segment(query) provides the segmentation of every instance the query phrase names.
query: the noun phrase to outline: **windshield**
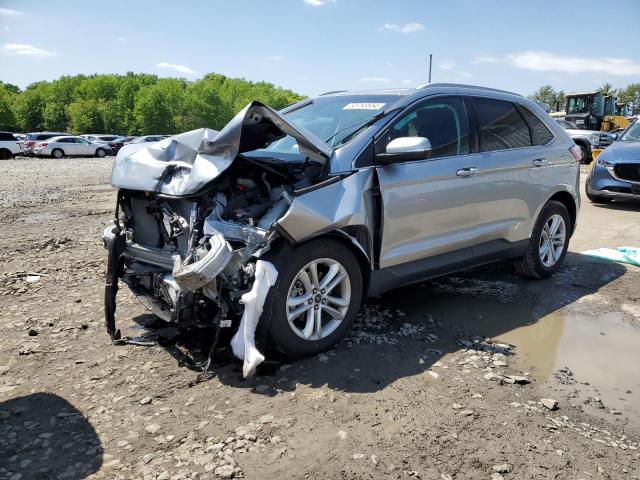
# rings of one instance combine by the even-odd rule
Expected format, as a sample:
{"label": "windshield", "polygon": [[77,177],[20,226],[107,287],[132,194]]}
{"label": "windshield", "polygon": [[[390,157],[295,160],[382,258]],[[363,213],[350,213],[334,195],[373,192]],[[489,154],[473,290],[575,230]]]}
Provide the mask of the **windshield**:
{"label": "windshield", "polygon": [[[295,125],[301,126],[326,142],[333,148],[338,148],[349,142],[367,121],[384,111],[385,108],[402,98],[395,95],[344,95],[346,96],[324,97],[317,98],[282,116]],[[274,142],[264,149],[256,152],[272,152],[292,154],[299,154],[297,142],[293,137],[288,136]]]}
{"label": "windshield", "polygon": [[580,96],[578,97],[570,97],[567,102],[567,114],[572,114],[589,113],[589,104],[587,96]]}
{"label": "windshield", "polygon": [[625,141],[629,142],[640,141],[640,122],[636,121],[627,129],[621,137],[619,141]]}

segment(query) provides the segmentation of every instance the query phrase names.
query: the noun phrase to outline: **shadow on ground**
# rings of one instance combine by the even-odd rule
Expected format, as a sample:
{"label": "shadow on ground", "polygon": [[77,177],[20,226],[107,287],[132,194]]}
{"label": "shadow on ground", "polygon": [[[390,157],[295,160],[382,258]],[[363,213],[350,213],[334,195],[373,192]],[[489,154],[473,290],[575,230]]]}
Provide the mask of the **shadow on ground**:
{"label": "shadow on ground", "polygon": [[73,405],[57,395],[46,393],[36,393],[0,402],[0,479],[10,478],[19,473],[22,479],[38,480],[63,478],[69,480],[82,479],[99,470],[103,459],[103,450],[97,434],[91,425]]}
{"label": "shadow on ground", "polygon": [[[346,392],[373,392],[384,388],[398,379],[423,373],[446,354],[461,349],[460,341],[475,337],[494,338],[524,326],[531,325],[585,296],[592,294],[624,274],[627,269],[622,265],[574,253],[568,253],[564,266],[554,277],[544,280],[529,280],[519,277],[508,264],[496,264],[405,287],[367,301],[347,338],[320,361],[319,357],[293,362],[284,373],[274,374],[273,364],[265,366],[255,379],[248,381],[242,380],[240,363],[232,359],[227,351],[220,354],[213,370],[221,382],[239,388],[252,388],[257,384],[270,386],[261,394],[270,395],[275,393],[274,387],[294,390],[297,383],[317,387],[326,386]],[[206,335],[190,333],[164,346],[178,360],[183,362],[185,354],[201,361],[206,357]],[[542,325],[538,340],[553,356],[562,332]],[[150,320],[146,315],[133,320],[143,323]]]}
{"label": "shadow on ground", "polygon": [[640,211],[640,200],[627,199],[621,200],[614,200],[613,202],[600,204],[595,204],[596,208],[601,208],[607,210],[637,211]]}

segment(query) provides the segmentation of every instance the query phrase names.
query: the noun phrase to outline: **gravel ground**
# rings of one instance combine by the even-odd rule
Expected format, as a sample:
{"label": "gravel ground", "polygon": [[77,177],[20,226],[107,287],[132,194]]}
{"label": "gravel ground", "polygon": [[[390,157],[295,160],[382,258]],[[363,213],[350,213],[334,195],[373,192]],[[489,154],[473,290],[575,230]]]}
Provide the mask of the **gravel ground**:
{"label": "gravel ground", "polygon": [[[101,225],[111,219],[115,196],[109,185],[111,159],[19,160],[0,162],[0,262],[0,479],[78,479],[82,478],[149,479],[261,478],[576,479],[640,479],[640,380],[636,370],[640,360],[640,269],[580,256],[582,249],[639,244],[637,203],[602,207],[586,204],[564,268],[553,279],[535,282],[519,279],[508,265],[495,265],[404,288],[366,302],[349,337],[328,353],[293,363],[270,363],[251,381],[242,380],[240,363],[229,359],[215,366],[216,377],[197,383],[197,373],[180,362],[185,351],[199,358],[207,341],[193,333],[176,346],[112,346],[103,327],[102,288],[105,254],[100,241]],[[128,293],[121,290],[118,317],[122,328],[133,333],[154,322]]]}

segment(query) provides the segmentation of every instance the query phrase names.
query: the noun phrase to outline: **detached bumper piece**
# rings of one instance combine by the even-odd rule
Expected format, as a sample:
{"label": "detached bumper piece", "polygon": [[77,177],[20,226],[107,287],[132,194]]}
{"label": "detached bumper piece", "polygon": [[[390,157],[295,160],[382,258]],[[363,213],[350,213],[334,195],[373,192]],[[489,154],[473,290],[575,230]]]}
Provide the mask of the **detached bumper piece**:
{"label": "detached bumper piece", "polygon": [[105,323],[107,331],[111,339],[114,344],[122,344],[127,343],[126,340],[122,339],[120,330],[116,328],[115,322],[116,302],[116,297],[118,290],[118,281],[123,264],[121,256],[126,247],[126,241],[124,235],[116,231],[115,226],[111,231],[115,234],[109,238],[105,237],[105,246],[108,250],[107,268],[106,273],[104,296],[105,314]]}

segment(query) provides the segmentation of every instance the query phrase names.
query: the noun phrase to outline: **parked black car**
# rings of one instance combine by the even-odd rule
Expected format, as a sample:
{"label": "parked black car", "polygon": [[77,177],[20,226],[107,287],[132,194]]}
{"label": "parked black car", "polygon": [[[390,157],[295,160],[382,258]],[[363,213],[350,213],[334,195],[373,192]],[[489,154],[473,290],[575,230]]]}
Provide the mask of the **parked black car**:
{"label": "parked black car", "polygon": [[115,139],[112,141],[108,142],[108,144],[112,151],[115,156],[121,148],[127,143],[131,142],[137,138],[136,136],[128,136],[126,137],[122,136],[124,137],[119,137]]}

